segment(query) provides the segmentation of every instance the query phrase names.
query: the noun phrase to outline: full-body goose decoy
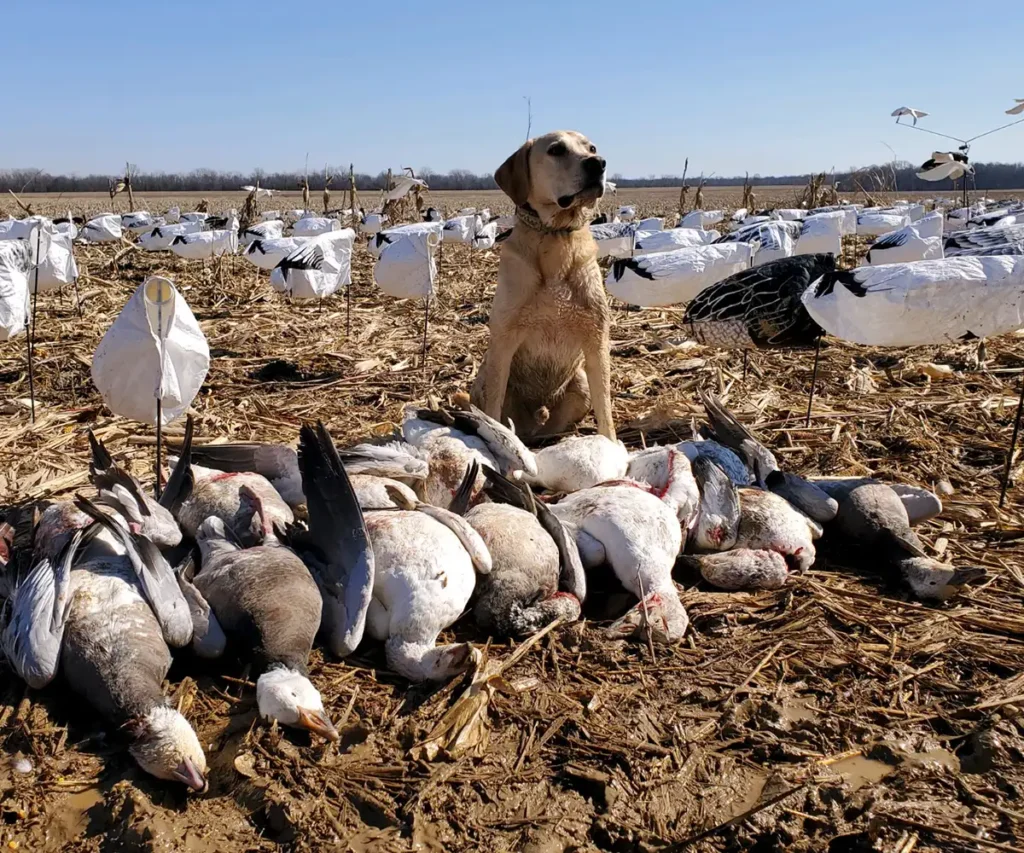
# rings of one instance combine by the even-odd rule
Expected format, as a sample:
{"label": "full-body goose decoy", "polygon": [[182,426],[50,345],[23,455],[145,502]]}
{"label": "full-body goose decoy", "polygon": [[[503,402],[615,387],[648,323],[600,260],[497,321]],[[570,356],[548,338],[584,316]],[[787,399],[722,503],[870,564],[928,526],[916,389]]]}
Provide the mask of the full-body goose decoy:
{"label": "full-body goose decoy", "polygon": [[14,590],[4,590],[8,598],[0,616],[3,650],[14,669],[31,687],[40,688],[52,681],[59,667],[71,688],[114,725],[127,733],[130,753],[143,770],[160,779],[181,782],[196,791],[206,790],[206,759],[195,732],[185,718],[171,706],[161,687],[171,663],[168,636],[181,646],[191,640],[191,617],[181,618],[189,610],[175,583],[171,570],[151,541],[128,531],[124,518],[110,517],[89,501],[79,498],[79,510],[97,523],[87,531],[76,530],[55,558],[41,557]]}
{"label": "full-body goose decoy", "polygon": [[[463,541],[470,541],[482,567],[486,564],[481,553],[487,547],[464,518],[435,507],[408,501],[395,489],[391,494],[403,509],[370,511],[364,516],[372,545],[375,567],[373,594],[368,611],[366,631],[373,639],[383,642],[388,663],[393,670],[412,681],[444,680],[469,668],[477,656],[469,643],[435,646],[439,633],[456,621],[469,603],[476,581],[473,558]],[[473,488],[468,475],[462,489]]]}
{"label": "full-body goose decoy", "polygon": [[948,257],[944,259],[835,271],[825,275],[805,293],[803,300],[808,312],[829,334],[856,343],[880,346],[908,346],[936,344],[994,336],[1024,327],[1024,257],[997,257]]}
{"label": "full-body goose decoy", "polygon": [[697,341],[705,345],[731,349],[744,349],[813,346],[822,332],[821,327],[813,321],[802,304],[801,297],[808,287],[826,273],[835,269],[835,257],[830,254],[807,254],[782,259],[737,273],[703,291],[689,305],[683,323]]}
{"label": "full-body goose decoy", "polygon": [[536,475],[524,477],[530,484],[555,492],[571,492],[593,487],[600,483],[625,477],[629,463],[629,453],[621,442],[597,434],[593,435],[568,437],[553,445],[534,452],[536,463]]}
{"label": "full-body goose decoy", "polygon": [[814,483],[838,501],[840,510],[830,528],[848,541],[867,550],[874,562],[881,558],[892,566],[917,597],[923,600],[944,600],[956,594],[963,585],[977,582],[987,574],[983,568],[973,567],[957,569],[927,557],[922,542],[912,529],[908,507],[914,510],[917,518],[929,517],[935,507],[925,494],[904,491],[906,499],[889,486],[871,478],[818,479]]}
{"label": "full-body goose decoy", "polygon": [[528,486],[514,483],[491,469],[485,469],[488,483],[484,490],[492,500],[467,510],[469,493],[467,488],[453,506],[453,511],[465,514],[466,519],[479,534],[491,555],[492,570],[477,579],[474,609],[475,620],[480,627],[506,635],[521,636],[533,633],[557,617],[569,622],[578,619],[586,592],[586,580],[574,537],[545,505],[535,500]]}
{"label": "full-body goose decoy", "polygon": [[573,493],[550,507],[556,517],[575,531],[577,545],[584,566],[593,568],[608,563],[624,588],[641,601],[608,630],[613,636],[632,636],[640,626],[649,625],[655,638],[665,642],[673,642],[682,638],[690,622],[672,579],[672,569],[682,545],[682,531],[675,510],[648,491],[633,484],[599,486]]}

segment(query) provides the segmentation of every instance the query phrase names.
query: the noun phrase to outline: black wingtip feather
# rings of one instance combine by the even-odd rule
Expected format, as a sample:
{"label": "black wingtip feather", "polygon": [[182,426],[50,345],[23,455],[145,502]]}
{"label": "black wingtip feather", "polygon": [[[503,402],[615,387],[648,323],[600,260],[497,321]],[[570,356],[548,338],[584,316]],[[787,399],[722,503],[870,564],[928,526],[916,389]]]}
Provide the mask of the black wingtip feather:
{"label": "black wingtip feather", "polygon": [[191,466],[192,462],[192,448],[194,429],[194,420],[192,416],[187,415],[185,433],[178,461],[171,473],[159,502],[161,506],[175,512],[190,496],[194,487],[194,477]]}

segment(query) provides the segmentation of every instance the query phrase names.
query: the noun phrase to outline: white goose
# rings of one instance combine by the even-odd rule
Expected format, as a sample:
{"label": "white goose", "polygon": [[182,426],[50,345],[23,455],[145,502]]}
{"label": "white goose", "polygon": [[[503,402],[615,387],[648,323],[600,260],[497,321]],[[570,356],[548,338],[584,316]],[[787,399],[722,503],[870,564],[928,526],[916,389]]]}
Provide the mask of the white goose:
{"label": "white goose", "polygon": [[553,492],[569,493],[592,487],[607,481],[620,479],[626,476],[629,463],[629,454],[622,442],[599,435],[568,437],[553,445],[534,452],[536,463],[536,475],[526,475],[527,482]]}

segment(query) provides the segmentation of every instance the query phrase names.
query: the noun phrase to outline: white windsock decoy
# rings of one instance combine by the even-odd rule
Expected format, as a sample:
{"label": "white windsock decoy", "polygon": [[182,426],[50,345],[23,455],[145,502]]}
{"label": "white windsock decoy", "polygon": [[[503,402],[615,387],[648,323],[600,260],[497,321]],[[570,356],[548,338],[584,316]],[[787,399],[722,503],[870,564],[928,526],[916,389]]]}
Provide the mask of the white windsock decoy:
{"label": "white windsock decoy", "polygon": [[634,252],[634,242],[638,235],[638,229],[634,223],[626,222],[613,223],[589,226],[597,246],[599,258],[610,257],[619,258],[630,257]]}
{"label": "white windsock decoy", "polygon": [[341,230],[341,223],[336,219],[325,217],[306,216],[296,221],[292,227],[292,232],[293,236],[305,236],[310,237],[322,234]]}
{"label": "white windsock decoy", "polygon": [[676,250],[682,248],[707,245],[715,241],[721,236],[719,232],[714,230],[701,230],[694,228],[681,227],[669,230],[649,232],[638,232],[635,240],[634,255],[649,254]]}
{"label": "white windsock decoy", "polygon": [[688,302],[705,288],[737,272],[750,267],[755,247],[747,243],[730,242],[616,260],[612,265],[606,279],[606,288],[610,294],[629,304],[645,307],[665,306]]}
{"label": "white windsock decoy", "polygon": [[[58,231],[52,222],[40,225],[48,231],[48,235],[41,245],[41,257],[39,261],[38,292],[43,292],[60,288],[67,284],[74,283],[78,276],[78,269],[74,257],[72,236],[68,233]],[[32,285],[35,288],[36,282],[33,274]]]}
{"label": "white windsock decoy", "polygon": [[1019,115],[1024,113],[1024,99],[1015,98],[1016,105],[1005,111],[1006,115]]}
{"label": "white windsock decoy", "polygon": [[757,266],[784,258],[793,257],[796,241],[792,236],[789,230],[772,227],[774,223],[765,223],[758,228],[757,237],[752,243],[756,249],[751,266]]}
{"label": "white windsock decoy", "polygon": [[636,210],[634,206],[628,205],[623,205],[618,208],[616,215],[622,222],[630,222],[636,217]]}
{"label": "white windsock decoy", "polygon": [[865,345],[897,347],[946,344],[1000,335],[1024,327],[1024,257],[948,257],[944,259],[865,267],[828,273],[805,291],[803,302],[812,318],[828,333],[844,340]]}
{"label": "white windsock decoy", "polygon": [[238,249],[238,232],[233,228],[219,230],[203,231],[178,235],[173,238],[169,248],[176,255],[183,258],[192,260],[205,259],[236,253]]}
{"label": "white windsock decoy", "polygon": [[72,241],[78,237],[79,230],[69,210],[67,217],[54,220],[54,225],[57,232],[68,235]]}
{"label": "white windsock decoy", "polygon": [[91,372],[93,381],[107,405],[114,413],[151,425],[156,425],[156,398],[161,400],[161,422],[167,425],[185,413],[199,391],[208,371],[210,355],[208,343],[187,303],[167,278],[151,277],[139,286],[103,337],[93,357]]}
{"label": "white windsock decoy", "polygon": [[32,233],[36,224],[42,218],[33,217],[24,219],[10,219],[0,222],[0,240],[27,240]]}
{"label": "white windsock decoy", "polygon": [[749,211],[748,208],[739,208],[734,212],[730,218],[730,221],[734,223],[742,223],[748,215]]}
{"label": "white windsock decoy", "polygon": [[244,247],[256,240],[273,240],[283,238],[284,222],[279,219],[275,220],[266,220],[243,229],[239,233],[239,244]]}
{"label": "white windsock decoy", "polygon": [[[707,211],[699,210],[694,210],[682,217],[677,225],[677,228],[704,229],[723,221],[725,217],[724,211],[718,210]],[[746,215],[746,209],[742,212]]]}
{"label": "white windsock decoy", "polygon": [[479,226],[479,218],[476,213],[462,215],[449,219],[443,223],[442,240],[448,242],[470,244]]}
{"label": "white windsock decoy", "polygon": [[204,223],[208,217],[208,214],[204,212],[194,211],[180,214],[180,221],[185,222],[197,222]]}
{"label": "white windsock decoy", "polygon": [[382,231],[371,237],[367,244],[367,248],[372,257],[378,260],[384,247],[408,235],[416,233],[436,233],[440,241],[442,232],[442,223],[437,221],[429,221],[399,226]]}
{"label": "white windsock decoy", "polygon": [[890,208],[885,208],[880,212],[908,216],[912,224],[921,219],[926,213],[923,203],[899,203]]}
{"label": "white windsock decoy", "polygon": [[914,222],[913,226],[919,235],[924,238],[931,237],[943,237],[944,217],[941,212],[936,211],[928,214]]}
{"label": "white windsock decoy", "polygon": [[359,229],[362,234],[374,235],[384,229],[389,218],[382,213],[374,212],[366,213],[361,216]]}
{"label": "white windsock decoy", "polygon": [[254,240],[244,252],[244,257],[260,269],[267,270],[273,270],[286,257],[313,238],[309,237],[288,237],[271,240]]}
{"label": "white windsock decoy", "polygon": [[871,246],[867,255],[867,264],[874,266],[887,264],[939,259],[943,258],[942,236],[922,237],[914,225],[908,225],[880,237]]}
{"label": "white windsock decoy", "polygon": [[348,228],[321,234],[310,239],[280,261],[271,274],[270,283],[275,290],[295,299],[314,299],[332,295],[340,286],[351,284],[351,258],[355,235],[352,229]]}
{"label": "white windsock decoy", "polygon": [[0,240],[0,341],[5,341],[24,331],[27,324],[29,309],[29,296],[28,271],[31,267],[31,260],[27,243],[21,240]]}
{"label": "white windsock decoy", "polygon": [[664,226],[664,222],[663,218],[653,217],[643,219],[636,223],[638,231],[654,232],[663,230]]}
{"label": "white windsock decoy", "polygon": [[715,244],[722,244],[730,242],[749,242],[754,243],[758,241],[762,228],[769,228],[786,233],[795,241],[799,238],[802,230],[802,223],[794,221],[776,220],[768,220],[763,217],[754,217],[752,221],[745,222],[741,227],[716,240]]}
{"label": "white windsock decoy", "polygon": [[380,256],[374,268],[374,280],[385,293],[396,298],[421,298],[428,299],[433,295],[436,272],[434,252],[441,240],[436,230],[405,233],[398,239],[383,246]]}
{"label": "white windsock decoy", "polygon": [[891,113],[891,117],[896,117],[896,123],[900,123],[900,118],[907,116],[911,116],[913,121],[913,125],[916,125],[919,118],[927,116],[929,114],[924,111],[904,106],[899,108],[898,108]]}
{"label": "white windsock decoy", "polygon": [[771,218],[786,221],[797,221],[802,220],[807,216],[807,211],[802,209],[777,209],[772,211]]}
{"label": "white windsock decoy", "polygon": [[168,251],[172,242],[176,237],[186,234],[197,233],[203,229],[203,224],[199,222],[181,222],[176,224],[162,225],[139,235],[139,246],[146,251]]}
{"label": "white windsock decoy", "polygon": [[897,214],[871,213],[863,213],[858,216],[857,225],[857,236],[872,237],[877,237],[911,224],[908,216]]}
{"label": "white windsock decoy", "polygon": [[181,216],[180,207],[175,206],[168,209],[163,218],[166,224],[176,224],[180,222]]}
{"label": "white windsock decoy", "polygon": [[270,210],[261,212],[259,220],[265,222],[280,219],[283,221],[283,216],[281,210]]}
{"label": "white windsock decoy", "polygon": [[842,251],[842,237],[845,218],[845,214],[839,210],[835,212],[811,215],[804,220],[800,235],[796,242],[793,255],[820,254],[826,253],[839,257]]}
{"label": "white windsock decoy", "polygon": [[122,238],[121,220],[119,216],[112,214],[104,214],[87,221],[80,230],[79,239],[89,243],[96,243],[118,241]]}
{"label": "white windsock decoy", "polygon": [[138,211],[121,215],[121,223],[122,229],[126,229],[133,233],[139,233],[150,230],[166,221],[152,215],[148,212],[144,211]]}
{"label": "white windsock decoy", "polygon": [[307,216],[313,216],[311,212],[300,209],[289,209],[284,212],[282,217],[287,224],[291,224]]}

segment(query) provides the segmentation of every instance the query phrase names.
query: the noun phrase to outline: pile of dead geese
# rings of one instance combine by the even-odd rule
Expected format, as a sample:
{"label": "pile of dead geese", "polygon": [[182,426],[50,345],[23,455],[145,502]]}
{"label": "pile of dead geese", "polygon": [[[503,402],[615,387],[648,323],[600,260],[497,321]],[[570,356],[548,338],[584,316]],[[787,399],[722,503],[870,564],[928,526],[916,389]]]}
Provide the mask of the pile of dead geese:
{"label": "pile of dead geese", "polygon": [[820,537],[841,542],[844,556],[857,547],[919,599],[944,600],[985,574],[980,568],[954,568],[929,558],[911,526],[942,511],[938,497],[923,489],[865,478],[807,480],[780,469],[773,454],[713,396],[703,395],[708,422],[691,441],[633,451],[602,436],[575,436],[533,452],[513,432],[476,408],[409,408],[399,440],[338,450],[322,424],[302,426],[297,446],[194,443],[191,418],[161,497],[155,501],[90,432],[93,494],[52,504],[39,515],[0,522],[0,642],[10,665],[31,688],[43,688],[61,672],[67,685],[128,738],[128,751],[147,773],[205,790],[206,757],[191,724],[170,702],[162,686],[174,654],[217,660],[230,649],[252,665],[259,713],[264,718],[336,741],[338,734],[306,667],[316,641],[337,658],[349,656],[365,638],[384,645],[388,667],[412,682],[444,680],[475,667],[481,655],[471,643],[438,644],[439,634],[469,611],[481,637],[530,635],[556,620],[578,620],[599,572],[637,597],[638,603],[604,630],[612,637],[678,642],[690,624],[676,585],[680,573],[725,590],[776,589],[813,564]]}

